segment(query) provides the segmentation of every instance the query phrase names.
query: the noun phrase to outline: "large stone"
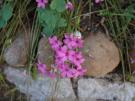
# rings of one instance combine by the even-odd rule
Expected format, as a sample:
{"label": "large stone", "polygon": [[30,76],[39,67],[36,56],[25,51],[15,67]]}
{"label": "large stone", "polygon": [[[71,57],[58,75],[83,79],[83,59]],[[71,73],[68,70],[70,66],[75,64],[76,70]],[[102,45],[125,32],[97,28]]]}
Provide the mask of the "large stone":
{"label": "large stone", "polygon": [[115,82],[113,83],[106,80],[100,79],[94,79],[91,78],[87,79],[80,79],[78,82],[78,91],[79,101],[135,101],[134,99],[135,97],[135,84],[132,84],[128,82],[122,83],[123,82],[119,83],[121,82]]}
{"label": "large stone", "polygon": [[13,42],[5,51],[4,54],[4,58],[7,63],[8,64],[12,66],[18,67],[19,66],[24,66],[26,63],[27,59],[28,45],[28,41],[27,36],[21,35],[19,35]]}
{"label": "large stone", "polygon": [[90,76],[94,76],[98,77],[103,76],[108,73],[115,69],[119,63],[120,62],[120,58],[118,49],[114,43],[115,42],[110,41],[103,33],[99,32],[97,33],[91,33],[90,36],[87,37],[84,41],[84,48],[82,49],[85,59],[85,63],[84,61],[83,67],[87,68],[87,75]]}
{"label": "large stone", "polygon": [[72,88],[72,85],[70,79],[61,79],[55,78],[57,79],[51,79],[47,77],[44,77],[44,78],[39,75],[38,75],[36,80],[33,80],[31,76],[27,74],[25,70],[21,68],[22,69],[17,69],[9,67],[6,67],[4,71],[5,74],[8,81],[16,85],[16,86],[20,91],[21,92],[25,94],[29,97],[31,101],[75,101],[76,98],[74,92]]}
{"label": "large stone", "polygon": [[38,60],[42,61],[41,62],[41,63],[45,63],[49,68],[51,64],[54,64],[54,53],[51,48],[47,38],[45,37],[44,37],[40,39],[38,49]]}

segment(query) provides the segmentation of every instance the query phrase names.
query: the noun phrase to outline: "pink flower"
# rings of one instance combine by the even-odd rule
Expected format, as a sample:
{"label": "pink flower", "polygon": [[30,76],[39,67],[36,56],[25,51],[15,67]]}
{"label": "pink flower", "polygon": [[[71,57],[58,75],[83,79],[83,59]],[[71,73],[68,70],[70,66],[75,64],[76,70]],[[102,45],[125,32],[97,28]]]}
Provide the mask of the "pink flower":
{"label": "pink flower", "polygon": [[55,73],[51,73],[53,72],[47,70],[46,65],[41,63],[39,60],[37,64],[38,70],[42,75],[43,76],[47,75],[48,76],[52,78],[55,78],[56,77]]}
{"label": "pink flower", "polygon": [[47,71],[46,70],[46,65],[41,63],[39,60],[37,64],[38,70],[42,75],[45,75]]}
{"label": "pink flower", "polygon": [[73,73],[72,72],[67,64],[65,64],[64,63],[63,68],[60,69],[61,73],[61,76],[64,77],[72,78],[73,77]]}
{"label": "pink flower", "polygon": [[[55,53],[55,63],[54,63],[56,68],[54,69],[57,71],[61,71],[59,72],[62,77],[66,77],[71,78],[76,77],[83,76],[86,71],[86,69],[83,69],[81,66],[81,65],[84,61],[84,59],[81,53],[82,52],[79,52],[78,48],[81,48],[83,45],[83,40],[79,37],[75,36],[72,32],[70,35],[66,34],[64,40],[62,41],[58,40],[56,36],[54,36],[50,38],[49,37],[49,42],[51,46]],[[48,73],[48,70],[46,74],[50,76],[54,77],[53,74],[51,74],[50,70]],[[46,71],[44,70],[39,70],[42,71]]]}
{"label": "pink flower", "polygon": [[54,79],[56,76],[56,74],[52,72],[47,72],[47,74],[50,78]]}
{"label": "pink flower", "polygon": [[74,6],[73,6],[72,2],[68,1],[66,5],[66,9],[67,9],[71,11],[73,11],[74,10]]}
{"label": "pink flower", "polygon": [[85,74],[86,70],[86,69],[80,67],[76,69],[71,69],[72,73],[73,73],[73,77],[78,78],[76,77],[83,76]]}
{"label": "pink flower", "polygon": [[84,68],[77,68],[77,70],[76,75],[83,76],[87,70]]}
{"label": "pink flower", "polygon": [[82,68],[77,69],[79,68],[75,69],[71,69],[71,70],[73,77],[75,77],[76,78],[84,75],[86,71],[86,69]]}
{"label": "pink flower", "polygon": [[72,34],[68,35],[65,35],[64,44],[68,46],[68,48],[73,49],[71,48],[76,48],[76,44],[74,39],[74,35]]}
{"label": "pink flower", "polygon": [[99,3],[105,0],[95,0],[95,3]]}
{"label": "pink flower", "polygon": [[75,39],[76,47],[81,48],[83,47],[83,40],[80,38],[76,37]]}
{"label": "pink flower", "polygon": [[69,50],[69,55],[68,59],[72,62],[74,61],[76,53],[74,50]]}
{"label": "pink flower", "polygon": [[61,66],[65,61],[64,62],[62,57],[55,56],[55,63],[57,66],[57,68],[61,68]]}
{"label": "pink flower", "polygon": [[68,48],[72,49],[73,47],[73,49],[77,48],[81,48],[83,45],[83,40],[80,38],[79,38],[76,36],[72,34],[68,35],[65,35],[64,43],[68,46]]}
{"label": "pink flower", "polygon": [[48,0],[36,0],[37,4],[37,7],[40,8],[46,8],[44,7],[48,4]]}
{"label": "pink flower", "polygon": [[72,62],[77,66],[80,66],[84,61],[84,59],[81,53],[82,52],[76,52],[74,55],[73,60],[72,58]]}
{"label": "pink flower", "polygon": [[59,49],[62,44],[62,42],[58,40],[56,36],[51,37],[53,38],[49,38],[49,42],[51,45],[52,49],[56,50]]}
{"label": "pink flower", "polygon": [[68,60],[69,52],[66,46],[63,46],[59,48],[56,52],[57,56],[62,59],[60,60],[63,61],[63,62]]}

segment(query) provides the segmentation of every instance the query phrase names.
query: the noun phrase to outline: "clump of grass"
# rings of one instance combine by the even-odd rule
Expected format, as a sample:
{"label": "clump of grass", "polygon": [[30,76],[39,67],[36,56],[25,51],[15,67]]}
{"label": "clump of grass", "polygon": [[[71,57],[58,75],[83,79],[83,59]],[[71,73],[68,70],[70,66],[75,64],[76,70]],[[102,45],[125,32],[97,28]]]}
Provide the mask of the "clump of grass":
{"label": "clump of grass", "polygon": [[[0,64],[3,64],[4,62],[3,57],[4,51],[9,45],[10,47],[10,45],[17,35],[18,34],[20,34],[20,33],[17,32],[20,30],[24,30],[24,33],[21,33],[24,34],[30,33],[28,32],[27,31],[27,27],[28,25],[31,26],[30,22],[32,18],[29,19],[29,13],[34,12],[32,11],[36,8],[32,6],[30,6],[31,0],[10,0],[8,3],[8,0],[5,0],[4,3],[5,4],[10,3],[12,6],[13,11],[12,16],[7,22],[6,26],[5,26],[2,28],[0,30],[1,35],[0,40]],[[5,79],[5,77],[1,71],[0,72],[0,89],[4,92],[0,92],[4,94],[5,95],[0,95],[4,98],[1,100],[15,100],[22,101],[20,100],[25,99],[23,95],[22,97],[22,94],[18,93],[15,87],[8,83]],[[33,6],[33,3],[32,4]]]}
{"label": "clump of grass", "polygon": [[[28,20],[28,16],[29,12],[30,12],[35,8],[29,7],[31,8],[28,8],[29,4],[31,1],[32,0],[11,0],[10,2],[12,6],[13,12],[12,16],[7,23],[7,25],[3,28],[0,30],[1,35],[0,40],[1,38],[0,45],[1,45],[0,52],[0,56],[1,58],[6,47],[10,45],[12,42],[12,41],[15,37],[19,28],[23,28],[25,31],[24,27],[25,29],[24,22],[26,25],[26,22],[30,22]],[[5,3],[6,5],[7,1],[8,0],[5,0],[4,4]]]}
{"label": "clump of grass", "polygon": [[[133,35],[131,28],[133,28],[134,24],[131,24],[131,22],[134,18],[135,19],[134,13],[134,8],[135,4],[133,2],[135,1],[131,0],[126,2],[123,0],[103,0],[105,1],[99,4],[94,4],[92,0],[88,2],[86,2],[87,7],[88,6],[89,6],[89,10],[86,10],[87,12],[83,14],[79,15],[80,16],[89,16],[89,22],[91,22],[91,25],[92,31],[96,31],[97,29],[101,29],[101,27],[103,27],[105,32],[116,44],[118,46],[121,60],[121,62],[119,66],[121,69],[118,70],[123,74],[123,77],[124,81],[127,80],[126,78],[132,77],[131,69],[130,65],[129,50],[130,48],[131,50],[131,38]],[[93,22],[98,22],[100,23],[98,23],[93,29]],[[99,22],[100,18],[105,20],[101,21]],[[99,27],[98,28],[94,28],[98,25]],[[101,25],[100,27],[99,24]]]}
{"label": "clump of grass", "polygon": [[134,12],[134,4],[129,3],[128,5],[124,6],[124,4],[121,4],[125,2],[122,0],[116,0],[118,1],[112,0],[105,0],[104,6],[103,4],[102,7],[103,11],[100,12],[100,15],[104,17],[105,17],[105,24],[110,33],[111,38],[112,36],[113,41],[115,41],[119,49],[120,56],[121,58],[121,64],[118,66],[122,67],[122,71],[124,80],[126,79],[126,75],[129,74],[131,75],[130,65],[129,54],[129,47],[130,49],[129,44],[130,44],[129,41],[128,42],[130,36],[132,36],[132,35],[129,31],[130,22],[135,18],[133,14]]}

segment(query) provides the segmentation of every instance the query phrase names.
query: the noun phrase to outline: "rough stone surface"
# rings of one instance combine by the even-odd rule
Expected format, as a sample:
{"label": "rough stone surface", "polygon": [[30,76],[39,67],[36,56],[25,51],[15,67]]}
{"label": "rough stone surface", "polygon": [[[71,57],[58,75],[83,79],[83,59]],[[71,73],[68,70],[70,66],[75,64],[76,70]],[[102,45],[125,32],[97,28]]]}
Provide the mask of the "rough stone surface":
{"label": "rough stone surface", "polygon": [[90,78],[88,79],[80,79],[78,82],[78,91],[79,101],[134,101],[135,95],[135,84],[132,84],[128,82],[123,83],[117,82],[118,83],[114,82],[116,83],[108,82],[107,80],[99,79],[94,79]]}
{"label": "rough stone surface", "polygon": [[3,2],[3,0],[0,0],[0,8],[2,6]]}
{"label": "rough stone surface", "polygon": [[44,78],[38,75],[37,79],[35,80],[34,80],[27,74],[25,74],[25,70],[24,69],[20,70],[22,69],[17,69],[9,67],[8,67],[6,68],[5,68],[4,72],[8,81],[16,85],[20,91],[20,92],[24,93],[28,96],[29,95],[31,101],[75,101],[76,98],[72,88],[72,85],[69,79],[52,79],[45,77]]}
{"label": "rough stone surface", "polygon": [[84,42],[84,48],[82,50],[83,53],[85,58],[85,63],[84,61],[83,67],[86,67],[87,69],[87,75],[90,76],[94,76],[98,77],[103,76],[110,72],[114,69],[116,68],[120,61],[119,53],[118,49],[115,44],[106,37],[103,33],[99,32],[98,33],[94,33],[90,34],[90,36],[85,39]]}
{"label": "rough stone surface", "polygon": [[7,48],[4,53],[4,58],[7,63],[8,64],[12,66],[18,67],[19,66],[24,66],[27,60],[27,53],[28,49],[27,51],[28,47],[27,49],[28,45],[28,41],[25,37],[24,35],[19,35],[13,42],[10,46],[10,47]]}
{"label": "rough stone surface", "polygon": [[38,60],[42,61],[41,62],[46,64],[46,66],[47,64],[49,68],[50,66],[50,65],[54,63],[53,59],[54,61],[54,56],[53,58],[54,54],[53,51],[52,51],[47,38],[45,37],[44,37],[40,39],[38,49]]}

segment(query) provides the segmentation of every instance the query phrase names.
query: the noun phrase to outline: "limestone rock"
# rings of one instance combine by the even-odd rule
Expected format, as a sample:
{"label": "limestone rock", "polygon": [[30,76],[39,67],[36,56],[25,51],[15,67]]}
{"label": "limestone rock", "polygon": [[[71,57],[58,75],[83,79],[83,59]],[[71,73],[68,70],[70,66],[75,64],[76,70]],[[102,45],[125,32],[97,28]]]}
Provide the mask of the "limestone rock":
{"label": "limestone rock", "polygon": [[133,100],[135,97],[135,84],[132,84],[128,82],[122,83],[123,82],[118,82],[112,83],[102,79],[94,79],[90,78],[88,79],[80,79],[78,82],[78,91],[79,101],[135,101]]}
{"label": "limestone rock", "polygon": [[18,67],[19,66],[24,66],[27,60],[27,56],[28,46],[28,42],[27,38],[23,35],[19,35],[13,42],[10,46],[10,47],[7,48],[4,53],[4,58],[7,63],[8,64],[12,66]]}
{"label": "limestone rock", "polygon": [[70,79],[61,79],[55,78],[57,79],[53,79],[46,77],[42,77],[39,75],[38,75],[36,80],[33,80],[31,76],[26,73],[25,69],[19,69],[21,68],[17,69],[10,67],[6,67],[4,71],[5,74],[8,81],[16,85],[17,87],[20,91],[21,92],[25,94],[30,97],[30,100],[33,101],[75,101],[76,98],[72,88],[72,85]]}
{"label": "limestone rock", "polygon": [[87,68],[87,75],[91,76],[95,76],[98,77],[103,76],[108,73],[115,69],[119,63],[120,62],[120,58],[118,49],[115,44],[106,37],[103,33],[99,32],[98,33],[94,33],[87,37],[84,41],[84,49],[83,47],[82,51],[84,55],[85,61],[83,65],[83,67]]}
{"label": "limestone rock", "polygon": [[46,63],[44,64],[48,65],[49,68],[50,66],[50,65],[54,63],[54,54],[50,46],[47,38],[46,37],[42,37],[44,38],[41,38],[39,42],[38,53],[38,60],[42,61],[40,62],[42,63]]}

